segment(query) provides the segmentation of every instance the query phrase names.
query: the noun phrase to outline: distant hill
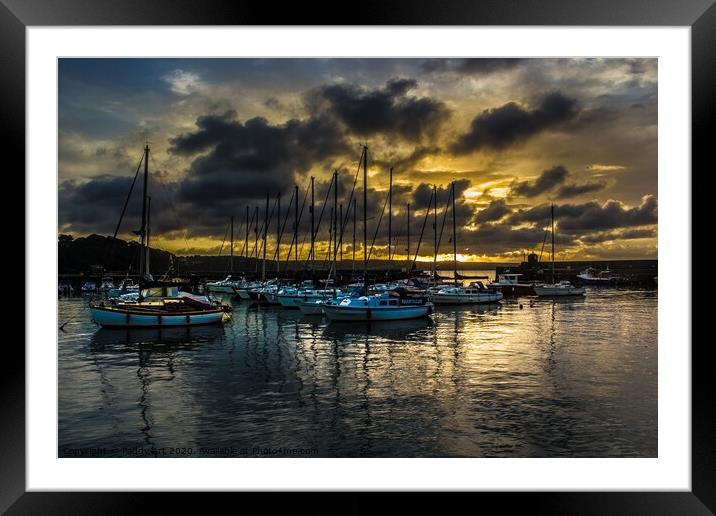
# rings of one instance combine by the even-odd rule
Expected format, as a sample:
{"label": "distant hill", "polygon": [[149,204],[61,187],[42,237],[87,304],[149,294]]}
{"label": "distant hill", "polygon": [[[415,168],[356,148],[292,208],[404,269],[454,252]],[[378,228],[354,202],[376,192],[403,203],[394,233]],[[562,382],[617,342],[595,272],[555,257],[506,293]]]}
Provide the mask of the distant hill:
{"label": "distant hill", "polygon": [[[139,256],[140,244],[136,242],[128,242],[110,237],[93,234],[86,237],[73,238],[72,236],[60,234],[58,238],[58,274],[88,274],[95,273],[98,266],[107,271],[137,273],[139,269]],[[150,270],[157,274],[162,274],[168,270],[173,254],[166,251],[155,249],[150,249]]]}

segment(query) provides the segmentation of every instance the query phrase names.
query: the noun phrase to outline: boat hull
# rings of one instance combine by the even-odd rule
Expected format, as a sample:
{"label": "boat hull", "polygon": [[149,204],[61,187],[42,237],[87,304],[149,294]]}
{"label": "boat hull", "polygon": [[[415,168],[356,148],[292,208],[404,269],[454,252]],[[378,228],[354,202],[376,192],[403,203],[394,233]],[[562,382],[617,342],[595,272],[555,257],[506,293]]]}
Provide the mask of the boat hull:
{"label": "boat hull", "polygon": [[494,303],[500,301],[504,296],[500,293],[469,294],[459,295],[441,294],[437,293],[432,295],[432,302],[437,305],[464,305],[471,304]]}
{"label": "boat hull", "polygon": [[323,305],[323,311],[326,317],[331,321],[362,321],[385,320],[400,320],[424,317],[430,314],[432,310],[432,305],[427,304],[419,306],[381,307],[360,307],[333,305]]}
{"label": "boat hull", "polygon": [[585,289],[580,287],[562,287],[560,288],[539,286],[535,285],[534,288],[536,294],[541,297],[556,297],[579,296],[583,296],[585,293]]}
{"label": "boat hull", "polygon": [[208,285],[207,290],[212,293],[234,294],[236,291],[234,287],[226,285]]}
{"label": "boat hull", "polygon": [[535,292],[532,285],[519,284],[507,285],[497,285],[491,284],[490,288],[500,289],[504,297],[535,296]]}
{"label": "boat hull", "polygon": [[297,306],[303,315],[309,315],[324,316],[324,304],[322,303],[310,302],[312,301],[304,302],[303,301]]}
{"label": "boat hull", "polygon": [[130,327],[143,327],[147,328],[192,326],[213,324],[217,324],[222,321],[224,313],[222,309],[181,313],[182,314],[156,314],[142,313],[113,308],[91,307],[92,318],[95,322],[103,327],[125,328]]}

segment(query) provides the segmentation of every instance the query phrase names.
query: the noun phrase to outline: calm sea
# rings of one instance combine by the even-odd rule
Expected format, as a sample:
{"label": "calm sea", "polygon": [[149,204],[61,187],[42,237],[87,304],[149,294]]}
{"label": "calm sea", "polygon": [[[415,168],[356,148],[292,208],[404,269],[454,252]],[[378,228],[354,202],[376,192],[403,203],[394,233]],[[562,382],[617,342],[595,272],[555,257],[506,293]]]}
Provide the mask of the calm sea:
{"label": "calm sea", "polygon": [[429,319],[366,324],[332,323],[285,309],[235,302],[231,321],[222,326],[164,330],[101,330],[91,322],[85,299],[60,299],[59,322],[70,321],[59,334],[58,456],[259,457],[657,457],[657,292],[653,290],[589,289],[584,299],[553,300],[524,298],[495,305],[437,309]]}

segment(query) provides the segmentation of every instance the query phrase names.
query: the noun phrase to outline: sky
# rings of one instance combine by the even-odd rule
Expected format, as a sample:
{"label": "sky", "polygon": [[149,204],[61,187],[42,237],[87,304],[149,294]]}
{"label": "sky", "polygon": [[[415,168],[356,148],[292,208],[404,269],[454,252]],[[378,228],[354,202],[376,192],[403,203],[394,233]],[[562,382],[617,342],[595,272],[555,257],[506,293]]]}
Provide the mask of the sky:
{"label": "sky", "polygon": [[[181,255],[226,253],[229,219],[235,217],[235,254],[244,247],[246,207],[263,221],[267,193],[271,212],[281,194],[281,217],[273,216],[269,229],[269,256],[276,247],[277,232],[291,205],[280,252],[287,254],[292,237],[294,184],[299,188],[299,208],[303,206],[311,176],[315,178],[316,213],[318,217],[334,171],[338,171],[338,202],[344,205],[344,255],[351,253],[353,227],[349,204],[363,145],[368,146],[368,241],[376,238],[372,258],[385,258],[388,252],[386,200],[391,166],[393,170],[392,220],[394,257],[407,257],[407,232],[410,227],[412,256],[427,215],[433,187],[437,188],[438,232],[444,226],[438,258],[452,259],[451,182],[455,185],[456,248],[461,261],[521,261],[525,253],[541,252],[554,203],[557,259],[585,260],[657,258],[657,60],[632,58],[328,59],[59,59],[58,97],[59,105],[58,232],[78,237],[94,233],[113,235],[146,144],[150,146],[151,245]],[[134,240],[141,223],[141,180],[137,181],[117,236]],[[433,212],[427,220],[418,260],[433,259]],[[362,238],[363,182],[360,174],[355,188],[359,242]],[[317,237],[319,258],[327,249],[330,202]],[[301,256],[306,256],[310,219],[306,207],[299,227]]]}

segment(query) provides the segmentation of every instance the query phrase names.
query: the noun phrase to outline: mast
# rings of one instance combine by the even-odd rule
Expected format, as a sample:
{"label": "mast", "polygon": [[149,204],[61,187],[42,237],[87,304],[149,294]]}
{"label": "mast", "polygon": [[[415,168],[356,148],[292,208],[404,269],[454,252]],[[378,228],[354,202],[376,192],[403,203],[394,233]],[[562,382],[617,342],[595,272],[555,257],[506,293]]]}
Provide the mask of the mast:
{"label": "mast", "polygon": [[457,285],[457,257],[456,234],[456,224],[455,201],[455,182],[453,181],[451,186],[452,186],[451,192],[452,196],[452,226],[453,233],[452,237],[453,241],[453,248],[454,260],[453,258],[454,266],[454,281]]}
{"label": "mast", "polygon": [[253,252],[251,253],[255,255],[255,273],[258,277],[258,223],[259,209],[258,204],[255,208],[254,226],[255,242],[255,247]]}
{"label": "mast", "polygon": [[233,262],[234,240],[234,217],[232,214],[230,221],[230,234],[231,232],[230,239],[230,257],[229,272],[232,273],[233,271]]}
{"label": "mast", "polygon": [[438,252],[437,235],[437,188],[435,184],[433,188],[434,208],[434,220],[433,224],[434,234],[434,249],[433,274],[433,281],[437,284],[436,278],[437,256]]}
{"label": "mast", "polygon": [[[296,270],[298,270],[298,261],[299,257],[298,252],[298,219],[299,215],[298,208],[298,202],[299,190],[298,185],[295,185],[295,201],[296,199],[294,210],[294,231],[295,253],[295,262]],[[290,255],[288,258],[290,259]]]}
{"label": "mast", "polygon": [[144,154],[144,167],[143,190],[142,218],[140,231],[141,239],[140,270],[140,276],[145,277],[147,273],[146,261],[147,255],[147,212],[148,208],[147,204],[148,190],[148,177],[149,145],[145,143]]}
{"label": "mast", "polygon": [[367,295],[368,287],[367,260],[367,188],[367,163],[368,157],[367,155],[368,149],[366,145],[363,146],[363,154],[364,162],[363,160],[364,169],[363,180],[364,184],[363,201],[363,234],[364,268],[364,284],[365,292]]}
{"label": "mast", "polygon": [[354,196],[353,201],[353,223],[352,246],[352,272],[355,273],[356,248],[356,224],[357,216],[356,203],[356,199]]}
{"label": "mast", "polygon": [[340,229],[339,246],[339,250],[340,262],[344,261],[343,260],[343,236],[344,232],[343,211],[343,204],[341,203],[339,207],[341,225]]}
{"label": "mast", "polygon": [[[250,226],[249,217],[249,207],[247,204],[246,209],[246,222],[245,233],[246,231],[245,240],[245,258],[248,258],[249,252],[248,253],[249,237],[249,224]],[[242,251],[242,255],[243,257],[243,253]]]}
{"label": "mast", "polygon": [[269,194],[268,191],[266,195],[265,214],[263,230],[263,246],[262,269],[262,281],[265,281],[266,275],[266,253],[267,243],[268,221],[269,199]]}
{"label": "mast", "polygon": [[281,219],[280,215],[281,213],[281,194],[282,193],[278,192],[277,197],[277,238],[276,261],[276,271],[278,276],[279,271],[280,257],[280,251],[281,229],[281,223],[280,225]]}
{"label": "mast", "polygon": [[[407,250],[406,248],[407,254],[407,259],[409,263],[410,261],[410,203],[407,203]],[[410,269],[408,269],[408,273],[410,273]]]}
{"label": "mast", "polygon": [[554,247],[555,243],[554,234],[554,204],[551,204],[551,231],[552,263],[552,284],[556,283],[555,282],[555,260],[554,262],[555,254]]}
{"label": "mast", "polygon": [[390,167],[389,180],[389,201],[388,224],[388,272],[392,271],[391,270],[392,264],[392,189],[393,171],[393,167]]}
{"label": "mast", "polygon": [[148,196],[147,203],[148,203],[147,210],[147,219],[146,221],[147,225],[146,248],[146,266],[145,264],[147,278],[150,276],[150,246],[149,248],[150,242],[150,228],[151,228],[150,224],[151,202],[151,196]]}
{"label": "mast", "polygon": [[337,248],[338,240],[337,236],[338,232],[338,204],[337,200],[338,196],[338,172],[339,171],[335,170],[333,180],[334,178],[334,204],[332,213],[333,235],[333,259],[335,262],[337,255]]}
{"label": "mast", "polygon": [[314,211],[315,205],[315,199],[314,178],[315,177],[311,176],[311,204],[310,208],[311,218],[310,241],[310,247],[309,256],[311,263],[311,271],[315,270],[314,269],[314,253],[315,237],[314,233],[315,215]]}

